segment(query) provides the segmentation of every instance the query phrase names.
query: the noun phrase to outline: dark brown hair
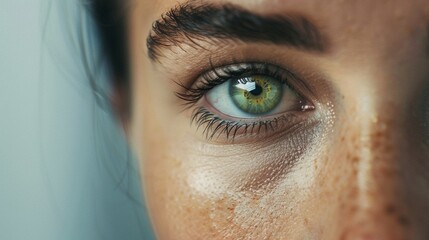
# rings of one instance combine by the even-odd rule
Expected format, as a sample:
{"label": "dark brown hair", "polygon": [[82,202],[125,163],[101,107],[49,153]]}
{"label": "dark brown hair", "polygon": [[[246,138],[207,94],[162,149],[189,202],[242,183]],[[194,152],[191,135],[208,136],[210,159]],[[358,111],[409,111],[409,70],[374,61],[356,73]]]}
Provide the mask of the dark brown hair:
{"label": "dark brown hair", "polygon": [[114,77],[113,81],[114,85],[122,87],[128,85],[129,77],[129,70],[128,41],[127,37],[128,33],[126,15],[127,17],[127,11],[126,6],[128,1],[124,0],[93,0],[90,4],[90,10],[92,14],[99,32],[100,39],[102,44],[103,51],[105,54],[112,70]]}
{"label": "dark brown hair", "polygon": [[92,0],[89,5],[90,11],[94,19],[102,46],[102,51],[106,58],[112,73],[111,79],[113,90],[114,88],[113,94],[110,98],[113,109],[116,113],[116,115],[122,123],[125,130],[130,117],[131,99],[129,88],[130,88],[129,59],[128,36],[127,16],[128,12],[128,0]]}

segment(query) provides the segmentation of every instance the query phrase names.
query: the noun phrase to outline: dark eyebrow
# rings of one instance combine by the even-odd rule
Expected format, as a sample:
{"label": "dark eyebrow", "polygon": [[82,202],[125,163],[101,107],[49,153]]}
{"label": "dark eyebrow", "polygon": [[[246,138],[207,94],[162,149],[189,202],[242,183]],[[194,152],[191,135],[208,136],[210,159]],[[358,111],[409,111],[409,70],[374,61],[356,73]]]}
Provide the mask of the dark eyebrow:
{"label": "dark eyebrow", "polygon": [[162,49],[180,45],[184,43],[198,45],[195,40],[219,39],[222,40],[235,40],[259,42],[266,42],[281,45],[285,45],[310,51],[325,52],[327,47],[327,44],[316,27],[310,21],[304,17],[299,15],[278,15],[262,16],[243,9],[237,6],[229,4],[218,6],[206,4],[202,5],[186,4],[182,4],[166,13],[158,20],[153,24],[151,32],[147,39],[148,54],[151,60],[155,60],[159,57]]}

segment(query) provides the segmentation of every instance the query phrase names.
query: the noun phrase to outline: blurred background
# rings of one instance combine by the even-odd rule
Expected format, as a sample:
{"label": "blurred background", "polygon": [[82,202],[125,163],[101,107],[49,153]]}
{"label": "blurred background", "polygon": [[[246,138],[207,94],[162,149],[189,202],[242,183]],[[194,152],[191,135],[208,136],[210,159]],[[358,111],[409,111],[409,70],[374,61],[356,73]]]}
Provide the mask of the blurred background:
{"label": "blurred background", "polygon": [[109,72],[98,49],[98,43],[91,19],[85,10],[84,1],[38,0],[0,0],[0,193],[0,239],[45,239],[79,240],[94,239],[148,239],[154,239],[147,217],[139,181],[138,163],[129,150],[122,133],[114,121],[105,97],[109,91],[108,77]]}

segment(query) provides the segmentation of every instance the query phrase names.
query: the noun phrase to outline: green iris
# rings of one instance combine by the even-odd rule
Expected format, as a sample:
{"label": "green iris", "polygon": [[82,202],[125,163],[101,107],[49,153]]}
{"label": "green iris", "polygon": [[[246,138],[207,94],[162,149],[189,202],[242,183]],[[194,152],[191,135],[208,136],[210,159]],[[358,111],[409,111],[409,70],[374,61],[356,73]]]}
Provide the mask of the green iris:
{"label": "green iris", "polygon": [[281,82],[273,78],[267,76],[257,75],[247,77],[231,80],[230,91],[231,98],[238,108],[247,113],[256,115],[265,114],[273,110],[280,102],[282,98],[283,90],[283,86]]}

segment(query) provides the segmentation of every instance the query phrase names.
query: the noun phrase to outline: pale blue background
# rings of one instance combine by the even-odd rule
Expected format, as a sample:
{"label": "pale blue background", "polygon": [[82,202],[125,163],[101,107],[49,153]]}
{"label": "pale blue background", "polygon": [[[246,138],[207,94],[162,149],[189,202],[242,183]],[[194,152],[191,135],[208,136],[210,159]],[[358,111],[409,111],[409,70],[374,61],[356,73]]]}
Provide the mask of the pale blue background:
{"label": "pale blue background", "polygon": [[[142,202],[137,165],[127,148],[121,132],[117,128],[102,97],[97,98],[89,86],[89,80],[82,61],[85,57],[79,49],[83,44],[91,72],[104,90],[108,92],[105,82],[107,71],[103,67],[97,74],[95,68],[104,64],[91,64],[100,57],[90,20],[76,0],[9,0],[0,0],[0,240],[21,240],[28,239],[95,240],[99,239],[116,240],[153,239]],[[83,43],[79,37],[78,23],[81,27]]]}

